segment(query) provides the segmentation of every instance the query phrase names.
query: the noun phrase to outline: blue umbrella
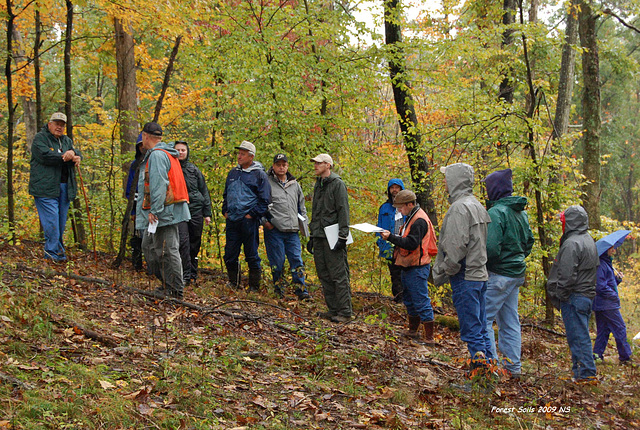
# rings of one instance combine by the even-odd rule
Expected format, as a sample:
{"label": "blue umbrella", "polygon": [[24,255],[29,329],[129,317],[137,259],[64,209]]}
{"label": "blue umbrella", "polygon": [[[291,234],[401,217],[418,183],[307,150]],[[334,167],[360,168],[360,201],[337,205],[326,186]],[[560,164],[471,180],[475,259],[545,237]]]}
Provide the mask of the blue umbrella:
{"label": "blue umbrella", "polygon": [[620,246],[624,241],[627,236],[632,231],[626,230],[618,230],[602,238],[596,242],[597,251],[599,256],[606,252],[606,251],[612,247],[616,248]]}

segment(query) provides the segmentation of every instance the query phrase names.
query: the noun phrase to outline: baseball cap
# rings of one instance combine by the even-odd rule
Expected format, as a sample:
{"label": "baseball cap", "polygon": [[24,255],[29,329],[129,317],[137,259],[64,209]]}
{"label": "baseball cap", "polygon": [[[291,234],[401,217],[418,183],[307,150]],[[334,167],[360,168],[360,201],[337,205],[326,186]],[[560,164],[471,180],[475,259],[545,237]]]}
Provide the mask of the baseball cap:
{"label": "baseball cap", "polygon": [[235,149],[240,149],[248,151],[251,154],[255,156],[256,152],[256,148],[254,144],[250,142],[245,140],[246,141],[242,141],[240,145],[235,147]]}
{"label": "baseball cap", "polygon": [[396,196],[394,200],[393,205],[394,207],[398,207],[402,205],[407,203],[414,202],[417,200],[416,194],[414,192],[404,189],[406,190],[401,190]]}
{"label": "baseball cap", "polygon": [[51,115],[50,122],[55,121],[62,121],[66,123],[67,121],[67,117],[64,113],[58,112],[56,112]]}
{"label": "baseball cap", "polygon": [[286,154],[280,153],[276,155],[275,155],[273,160],[273,164],[277,163],[279,161],[283,161],[288,162],[288,158],[287,158]]}
{"label": "baseball cap", "polygon": [[333,162],[332,157],[328,154],[324,153],[318,155],[309,161],[322,163],[323,162],[327,163],[332,166],[333,166]]}
{"label": "baseball cap", "polygon": [[148,134],[150,134],[156,136],[161,136],[163,135],[163,131],[160,125],[154,122],[150,122],[145,124],[142,131]]}

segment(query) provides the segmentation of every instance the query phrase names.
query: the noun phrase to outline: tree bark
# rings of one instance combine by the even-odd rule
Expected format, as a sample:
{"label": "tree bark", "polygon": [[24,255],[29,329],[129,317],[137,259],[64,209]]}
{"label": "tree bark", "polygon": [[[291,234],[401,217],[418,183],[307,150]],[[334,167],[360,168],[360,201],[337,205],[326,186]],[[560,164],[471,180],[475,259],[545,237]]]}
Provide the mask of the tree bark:
{"label": "tree bark", "polygon": [[567,13],[565,36],[565,40],[562,51],[561,65],[559,75],[558,93],[555,114],[554,122],[553,139],[559,139],[567,132],[570,117],[571,105],[575,75],[575,64],[576,52],[575,47],[578,41],[578,21],[577,17],[578,11],[574,0],[569,3],[569,9]]}
{"label": "tree bark", "polygon": [[169,85],[170,79],[173,69],[174,65],[179,49],[180,44],[183,36],[178,36],[176,40],[169,59],[162,85],[160,95],[156,104],[153,120],[154,122],[158,122],[162,107],[164,98]]}
{"label": "tree bark", "polygon": [[[503,33],[502,49],[504,49],[513,43],[513,39],[512,35],[514,31],[512,26],[515,22],[516,14],[516,0],[504,0],[503,5],[503,16],[502,23],[507,27]],[[499,97],[508,103],[513,103],[513,94],[514,90],[512,78],[511,79],[512,67],[507,67],[504,77],[500,84]]]}
{"label": "tree bark", "polygon": [[13,12],[11,0],[6,0],[7,11],[6,24],[6,40],[7,44],[5,70],[5,74],[7,89],[7,107],[8,109],[7,122],[7,212],[9,228],[9,237],[12,241],[14,237],[15,219],[15,207],[13,177],[13,152],[14,130],[14,122],[15,108],[13,100],[12,73],[11,66],[13,58],[13,38],[15,15]]}
{"label": "tree bark", "polygon": [[[19,100],[22,107],[23,115],[23,119],[25,126],[25,134],[26,150],[25,152],[30,153],[31,144],[37,132],[38,126],[36,118],[36,103],[28,96],[24,95],[19,97]],[[19,66],[23,63],[28,62],[23,45],[22,37],[18,30],[14,27],[13,34],[13,39],[15,42],[13,55],[16,65]]]}
{"label": "tree bark", "polygon": [[35,29],[34,52],[34,78],[36,101],[36,122],[38,128],[44,125],[42,110],[41,74],[40,61],[41,30],[41,24],[39,7],[39,3],[36,3],[35,20]]}
{"label": "tree bark", "polygon": [[580,0],[579,29],[580,42],[583,49],[582,58],[582,66],[584,86],[582,98],[583,120],[583,173],[586,183],[583,187],[582,203],[589,217],[589,225],[591,229],[600,229],[600,176],[601,172],[600,155],[601,109],[599,66],[599,59],[597,43],[596,26],[597,16],[593,11],[588,1]]}
{"label": "tree bark", "polygon": [[[65,113],[67,117],[66,129],[68,137],[73,140],[72,92],[71,57],[71,50],[73,26],[73,4],[71,0],[66,0],[67,15],[65,36],[64,53],[65,101]],[[82,207],[79,199],[77,196],[73,202],[73,209],[72,224],[75,241],[83,251],[87,249],[86,234],[82,217]]]}
{"label": "tree bark", "polygon": [[411,85],[406,76],[405,60],[402,45],[402,38],[400,22],[400,0],[385,0],[384,5],[385,42],[389,50],[389,68],[395,103],[398,116],[398,120],[407,154],[412,180],[418,201],[430,218],[433,224],[437,226],[437,215],[434,201],[432,197],[434,186],[434,176],[435,168],[425,155],[413,98],[411,94]]}

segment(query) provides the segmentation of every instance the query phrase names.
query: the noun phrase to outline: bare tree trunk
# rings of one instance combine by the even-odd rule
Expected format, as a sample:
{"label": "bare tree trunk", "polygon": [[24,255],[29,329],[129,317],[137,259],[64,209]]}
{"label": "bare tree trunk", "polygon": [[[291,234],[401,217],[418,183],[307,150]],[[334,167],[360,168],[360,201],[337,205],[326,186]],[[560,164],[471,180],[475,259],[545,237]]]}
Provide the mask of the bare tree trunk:
{"label": "bare tree trunk", "polygon": [[180,44],[181,42],[182,36],[177,36],[174,46],[169,59],[161,89],[161,93],[155,107],[153,122],[158,122],[161,111],[164,98],[169,85],[170,79],[173,69],[174,64],[178,53]]}
{"label": "bare tree trunk", "polygon": [[13,178],[13,158],[14,124],[15,106],[13,100],[12,73],[11,69],[13,49],[13,38],[15,14],[13,13],[11,0],[6,0],[6,9],[6,40],[7,44],[5,70],[5,75],[7,87],[7,105],[8,109],[7,124],[7,212],[9,227],[9,237],[11,241],[14,237],[15,217],[15,208]]}
{"label": "bare tree trunk", "polygon": [[35,20],[35,30],[34,53],[34,78],[35,84],[36,106],[36,120],[37,128],[43,126],[42,104],[41,81],[40,55],[41,35],[41,25],[39,3],[36,3]]}
{"label": "bare tree trunk", "polygon": [[[506,71],[506,75],[500,84],[499,97],[500,98],[509,103],[513,103],[513,94],[514,90],[511,76],[512,72],[512,68],[508,67]],[[511,26],[515,23],[516,13],[516,0],[504,0],[503,5],[503,16],[502,23],[506,26]],[[512,35],[515,29],[508,27],[503,34],[502,48],[504,49],[513,43],[513,39]]]}
{"label": "bare tree trunk", "polygon": [[[73,4],[71,0],[66,0],[67,16],[65,36],[64,55],[65,94],[65,113],[67,117],[67,134],[73,141],[72,93],[71,64],[71,49],[73,26]],[[86,234],[82,218],[82,207],[78,197],[73,200],[73,209],[72,224],[75,241],[83,251],[87,249]],[[78,181],[78,189],[80,184]]]}
{"label": "bare tree trunk", "polygon": [[589,226],[593,229],[600,229],[600,176],[601,172],[600,155],[601,109],[599,66],[599,57],[597,43],[596,26],[597,16],[593,11],[588,1],[580,0],[579,29],[580,42],[583,49],[582,56],[582,65],[584,88],[582,99],[583,115],[583,173],[586,183],[583,187],[582,203],[589,217]]}
{"label": "bare tree trunk", "polygon": [[[36,104],[29,96],[24,95],[19,97],[23,112],[23,119],[25,126],[26,148],[28,153],[30,151],[31,144],[37,132],[38,126],[36,119]],[[14,48],[14,59],[17,66],[28,61],[23,46],[22,37],[18,30],[14,28],[13,32]]]}
{"label": "bare tree trunk", "polygon": [[574,0],[572,0],[567,14],[565,34],[565,42],[563,46],[558,88],[558,94],[554,122],[553,138],[557,139],[563,136],[567,132],[570,117],[572,96],[575,76],[575,65],[576,51],[575,47],[578,40],[578,21],[577,17],[578,11]]}
{"label": "bare tree trunk", "polygon": [[390,54],[389,61],[390,76],[399,124],[402,134],[410,168],[412,182],[416,191],[418,201],[429,216],[434,225],[438,225],[435,204],[432,197],[434,186],[434,167],[428,160],[422,147],[422,138],[411,92],[411,85],[406,76],[404,52],[401,45],[402,39],[400,20],[400,0],[385,0],[384,4],[385,42],[389,49]]}

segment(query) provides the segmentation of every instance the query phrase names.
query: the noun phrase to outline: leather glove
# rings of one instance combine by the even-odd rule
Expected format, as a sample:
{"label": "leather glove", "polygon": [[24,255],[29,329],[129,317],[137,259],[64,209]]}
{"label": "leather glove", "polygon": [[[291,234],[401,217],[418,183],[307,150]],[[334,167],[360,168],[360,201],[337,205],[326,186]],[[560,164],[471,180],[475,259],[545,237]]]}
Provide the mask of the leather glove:
{"label": "leather glove", "polygon": [[314,238],[310,237],[307,243],[306,247],[307,251],[311,254],[313,254],[313,239]]}
{"label": "leather glove", "polygon": [[347,243],[347,239],[341,238],[339,238],[334,248],[335,251],[341,250],[346,248]]}

